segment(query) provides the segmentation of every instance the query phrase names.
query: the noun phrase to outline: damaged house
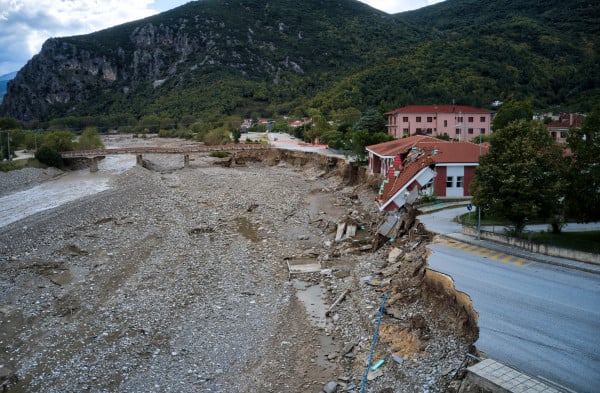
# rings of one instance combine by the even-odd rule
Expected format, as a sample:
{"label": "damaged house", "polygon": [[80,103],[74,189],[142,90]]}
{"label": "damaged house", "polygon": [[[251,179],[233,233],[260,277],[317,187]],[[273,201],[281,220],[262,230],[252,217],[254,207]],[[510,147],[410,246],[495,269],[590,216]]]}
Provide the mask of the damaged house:
{"label": "damaged house", "polygon": [[381,210],[392,211],[402,208],[405,204],[414,202],[419,195],[434,195],[439,198],[462,198],[470,196],[469,186],[475,175],[475,169],[478,165],[479,156],[487,153],[489,146],[476,144],[469,142],[452,142],[426,136],[417,135],[367,147],[369,162],[369,171],[375,174],[379,173],[383,175],[384,179],[379,190],[376,200]]}

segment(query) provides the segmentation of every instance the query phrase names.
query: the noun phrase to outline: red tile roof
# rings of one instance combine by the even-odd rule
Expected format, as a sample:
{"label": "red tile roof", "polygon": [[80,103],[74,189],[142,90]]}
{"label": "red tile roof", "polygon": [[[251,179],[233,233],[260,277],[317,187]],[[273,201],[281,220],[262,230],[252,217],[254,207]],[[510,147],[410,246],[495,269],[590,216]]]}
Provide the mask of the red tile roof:
{"label": "red tile roof", "polygon": [[381,205],[386,205],[389,200],[405,187],[410,185],[409,182],[423,169],[435,163],[435,157],[439,154],[432,145],[424,148],[418,148],[414,150],[417,155],[411,159],[409,154],[404,161],[403,166],[400,170],[398,176],[392,175],[386,177],[387,182],[384,181],[383,188],[377,198]]}
{"label": "red tile roof", "polygon": [[415,135],[408,137],[394,140],[374,145],[367,146],[366,149],[374,153],[379,156],[384,157],[392,157],[400,152],[404,152],[419,142],[426,141],[443,141],[437,138],[421,135]]}
{"label": "red tile roof", "polygon": [[585,119],[585,116],[575,113],[561,113],[558,120],[548,123],[547,126],[550,129],[562,129],[577,128],[581,128],[582,124]]}
{"label": "red tile roof", "polygon": [[[479,156],[479,145],[471,142],[452,142],[426,136],[413,136],[366,147],[367,150],[381,157],[393,157],[397,154],[401,154],[405,153],[414,146],[429,150],[437,149],[440,153],[435,156],[435,163],[463,163],[478,162]],[[489,144],[482,144],[481,149],[481,154],[487,154],[489,148]]]}
{"label": "red tile roof", "polygon": [[461,105],[410,105],[405,107],[396,109],[392,111],[384,113],[387,115],[390,115],[400,113],[469,113],[488,114],[492,112],[485,110],[473,107]]}

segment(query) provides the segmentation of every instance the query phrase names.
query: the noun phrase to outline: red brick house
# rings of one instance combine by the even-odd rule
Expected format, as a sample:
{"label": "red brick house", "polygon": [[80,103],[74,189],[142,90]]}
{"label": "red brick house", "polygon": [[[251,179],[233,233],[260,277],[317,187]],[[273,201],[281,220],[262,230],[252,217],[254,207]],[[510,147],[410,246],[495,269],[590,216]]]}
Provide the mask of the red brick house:
{"label": "red brick house", "polygon": [[489,146],[476,144],[469,142],[450,142],[426,136],[413,136],[367,147],[369,158],[369,168],[371,172],[384,174],[384,178],[376,200],[382,210],[395,210],[401,208],[409,197],[416,193],[434,195],[441,198],[461,198],[470,196],[469,186],[474,177],[480,154],[486,154]]}
{"label": "red brick house", "polygon": [[418,135],[440,136],[446,134],[451,138],[461,141],[468,141],[481,134],[490,133],[492,113],[490,111],[462,105],[411,105],[385,113],[387,121],[387,133],[397,138]]}

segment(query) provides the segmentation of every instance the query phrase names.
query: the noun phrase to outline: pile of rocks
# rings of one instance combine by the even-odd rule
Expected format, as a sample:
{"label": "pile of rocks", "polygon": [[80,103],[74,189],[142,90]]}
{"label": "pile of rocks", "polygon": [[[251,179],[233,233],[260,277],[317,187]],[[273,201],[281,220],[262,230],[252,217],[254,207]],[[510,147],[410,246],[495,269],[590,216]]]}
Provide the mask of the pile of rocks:
{"label": "pile of rocks", "polygon": [[4,195],[25,189],[41,183],[47,180],[54,178],[63,174],[63,171],[52,167],[46,169],[34,168],[27,168],[6,172],[0,172],[0,196]]}

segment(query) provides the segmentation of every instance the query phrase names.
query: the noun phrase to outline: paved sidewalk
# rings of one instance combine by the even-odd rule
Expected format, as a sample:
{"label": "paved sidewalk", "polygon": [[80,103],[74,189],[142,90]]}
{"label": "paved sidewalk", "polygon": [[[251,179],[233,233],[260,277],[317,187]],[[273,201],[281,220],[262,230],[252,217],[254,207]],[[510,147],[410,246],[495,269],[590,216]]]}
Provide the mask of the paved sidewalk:
{"label": "paved sidewalk", "polygon": [[501,393],[559,393],[568,391],[568,390],[552,386],[548,383],[539,379],[523,374],[513,368],[491,359],[486,359],[468,368],[469,377],[480,386],[491,391]]}

